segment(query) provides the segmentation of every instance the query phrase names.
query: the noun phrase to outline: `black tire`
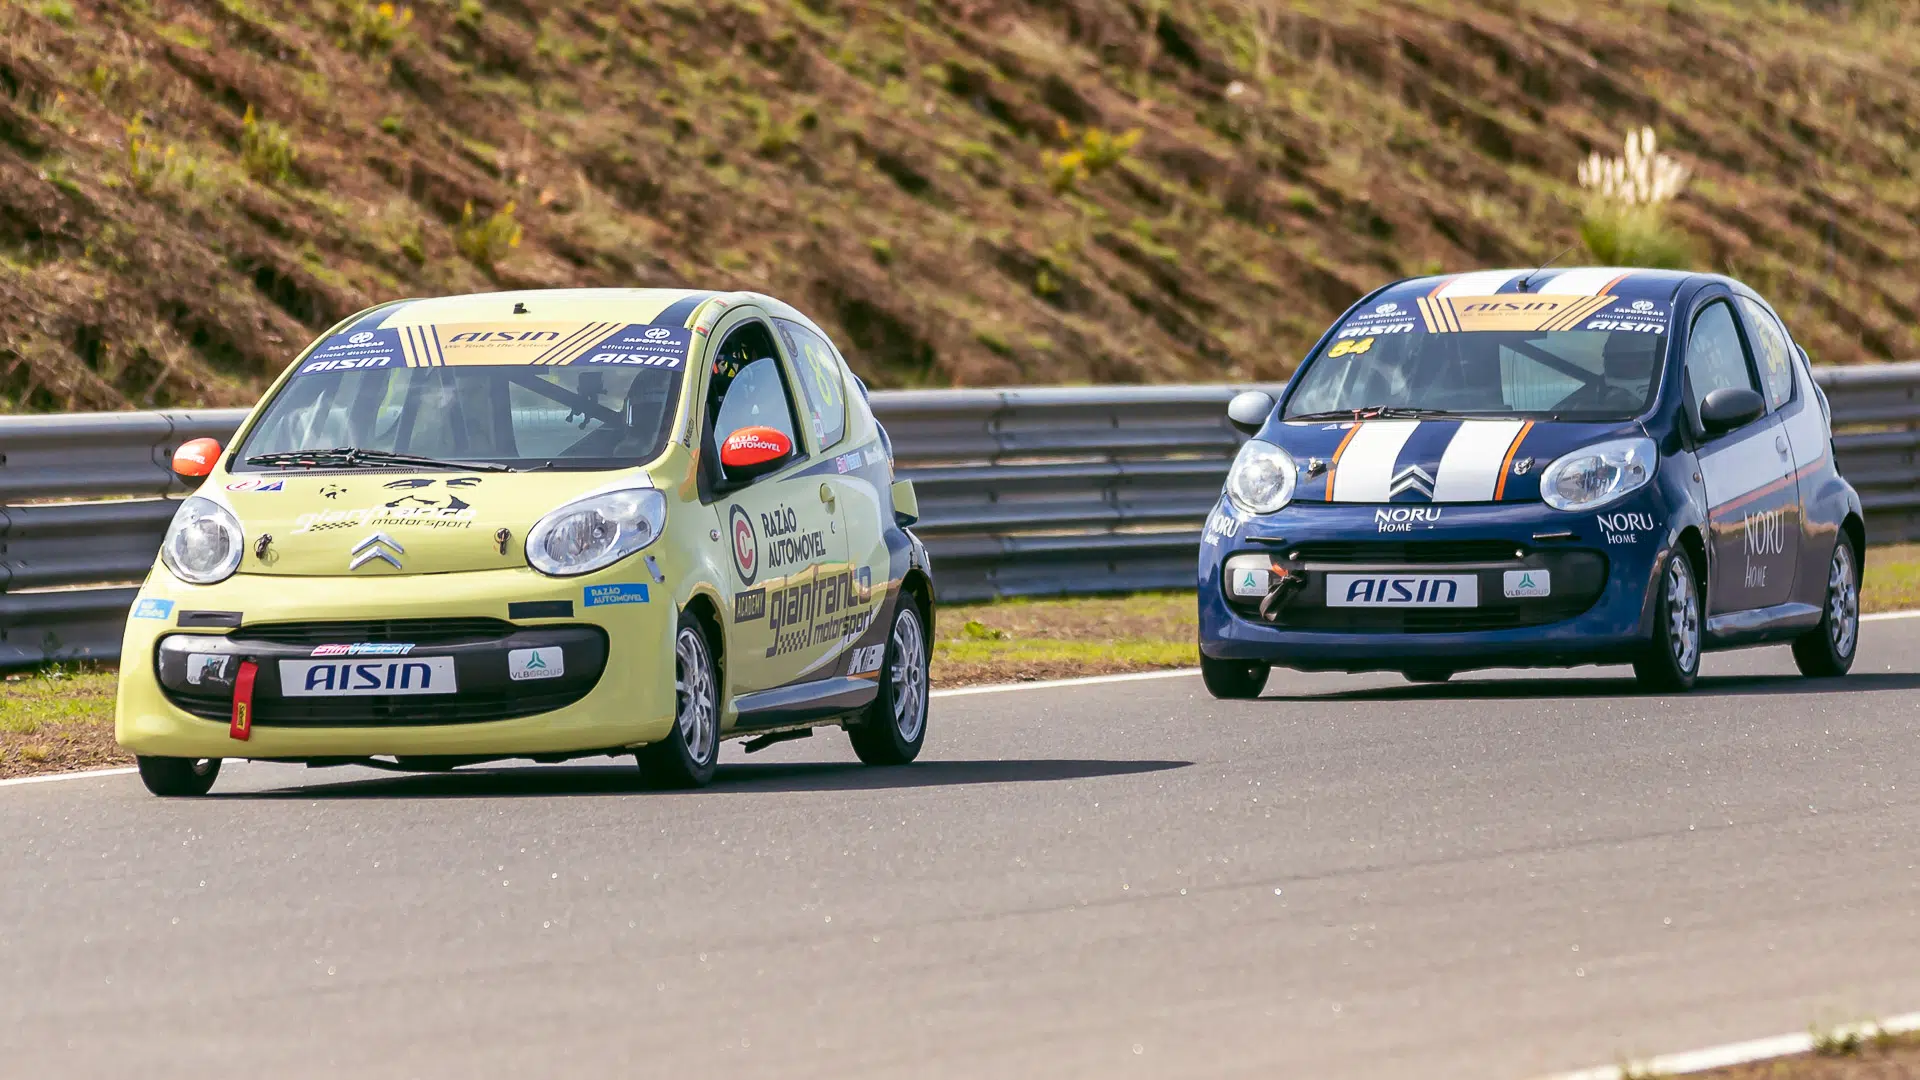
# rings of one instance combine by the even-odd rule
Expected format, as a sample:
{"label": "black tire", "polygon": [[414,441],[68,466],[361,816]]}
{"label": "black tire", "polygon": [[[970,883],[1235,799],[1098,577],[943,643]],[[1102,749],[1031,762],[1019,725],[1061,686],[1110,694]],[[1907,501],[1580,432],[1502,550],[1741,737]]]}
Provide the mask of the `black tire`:
{"label": "black tire", "polygon": [[1652,638],[1644,655],[1633,664],[1635,672],[1642,689],[1659,692],[1686,692],[1692,690],[1697,680],[1703,641],[1703,613],[1697,569],[1684,551],[1675,549],[1660,575]]}
{"label": "black tire", "polygon": [[1258,698],[1263,690],[1271,670],[1271,664],[1256,661],[1215,659],[1202,654],[1200,664],[1204,684],[1214,698],[1224,700],[1245,700]]}
{"label": "black tire", "polygon": [[1409,682],[1435,684],[1446,683],[1454,676],[1455,672],[1449,669],[1439,668],[1418,668],[1404,671],[1403,675]]}
{"label": "black tire", "polygon": [[904,765],[915,760],[926,738],[929,696],[930,656],[923,613],[913,594],[902,594],[887,641],[879,677],[879,694],[860,720],[846,728],[856,754],[864,764],[876,766]]}
{"label": "black tire", "polygon": [[1806,677],[1836,677],[1846,674],[1852,666],[1859,641],[1859,595],[1862,576],[1858,554],[1851,539],[1843,534],[1836,545],[1829,567],[1828,587],[1823,615],[1817,627],[1794,641],[1792,651],[1799,671]]}
{"label": "black tire", "polygon": [[195,759],[164,757],[136,756],[137,771],[150,794],[162,797],[198,797],[207,795],[219,775],[222,759]]}
{"label": "black tire", "polygon": [[682,612],[675,637],[676,722],[665,739],[642,748],[635,754],[644,779],[652,787],[665,789],[700,788],[711,782],[716,771],[720,739],[720,679],[708,633],[697,618]]}

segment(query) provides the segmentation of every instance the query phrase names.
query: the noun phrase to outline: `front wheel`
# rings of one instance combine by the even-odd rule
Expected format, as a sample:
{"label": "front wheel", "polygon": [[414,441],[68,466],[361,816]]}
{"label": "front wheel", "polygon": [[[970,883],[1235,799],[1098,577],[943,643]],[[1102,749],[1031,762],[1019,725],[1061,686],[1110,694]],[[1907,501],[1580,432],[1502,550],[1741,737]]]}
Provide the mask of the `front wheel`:
{"label": "front wheel", "polygon": [[1655,691],[1689,691],[1694,687],[1699,669],[1702,639],[1701,599],[1694,569],[1684,550],[1675,550],[1670,556],[1661,581],[1655,609],[1655,626],[1647,653],[1633,665],[1642,688]]}
{"label": "front wheel", "polygon": [[207,794],[217,778],[222,761],[218,758],[200,759],[142,756],[136,756],[136,764],[140,777],[151,794],[163,797],[199,797]]}
{"label": "front wheel", "polygon": [[869,765],[903,765],[915,760],[924,743],[928,711],[930,658],[923,618],[916,599],[909,594],[901,596],[884,654],[877,697],[860,722],[846,727],[854,750],[862,762]]}
{"label": "front wheel", "polygon": [[665,788],[697,788],[710,783],[716,770],[720,739],[719,680],[708,638],[699,620],[683,613],[675,635],[675,655],[676,723],[665,739],[641,748],[636,756],[644,778],[653,786]]}
{"label": "front wheel", "polygon": [[1846,674],[1850,669],[1857,649],[1859,625],[1859,590],[1861,578],[1852,540],[1843,535],[1836,545],[1830,565],[1828,590],[1822,619],[1816,628],[1794,641],[1793,652],[1798,670],[1807,677],[1834,677]]}
{"label": "front wheel", "polygon": [[1271,670],[1270,664],[1255,661],[1215,659],[1202,654],[1200,660],[1203,681],[1210,694],[1218,700],[1244,700],[1257,698],[1263,690]]}

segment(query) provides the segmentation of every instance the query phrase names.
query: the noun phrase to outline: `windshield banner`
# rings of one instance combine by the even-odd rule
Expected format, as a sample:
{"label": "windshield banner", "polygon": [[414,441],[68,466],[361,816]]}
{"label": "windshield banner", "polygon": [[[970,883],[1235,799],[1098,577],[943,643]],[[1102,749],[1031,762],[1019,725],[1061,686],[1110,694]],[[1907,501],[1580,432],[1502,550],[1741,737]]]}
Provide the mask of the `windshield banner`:
{"label": "windshield banner", "polygon": [[1581,296],[1526,294],[1511,294],[1495,296],[1465,297],[1419,297],[1417,302],[1428,333],[1489,331],[1494,332],[1545,332],[1574,330],[1584,320],[1615,302],[1615,296]]}
{"label": "windshield banner", "polygon": [[603,322],[585,323],[510,323],[417,326],[359,331],[337,335],[316,345],[297,374],[403,367],[484,366],[562,366],[578,364],[642,366],[676,370],[683,366],[692,344],[692,332],[685,328]]}

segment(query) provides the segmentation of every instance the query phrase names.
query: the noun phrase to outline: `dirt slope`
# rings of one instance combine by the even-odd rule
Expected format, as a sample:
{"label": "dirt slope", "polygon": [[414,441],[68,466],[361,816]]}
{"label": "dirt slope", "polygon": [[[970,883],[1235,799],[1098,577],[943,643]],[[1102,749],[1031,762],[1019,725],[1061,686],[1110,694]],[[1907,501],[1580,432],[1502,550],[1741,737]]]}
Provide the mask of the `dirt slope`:
{"label": "dirt slope", "polygon": [[[1399,274],[1535,261],[1579,240],[1576,165],[1590,149],[1615,150],[1627,125],[1652,124],[1698,176],[1673,212],[1701,267],[1736,271],[1774,298],[1819,361],[1917,356],[1915,127],[1920,124],[1920,17],[1896,0],[1815,3],[1289,0],[424,0],[396,9],[349,0],[3,0],[0,18],[0,409],[87,409],[244,402],[317,331],[366,304],[395,296],[520,286],[687,283],[774,292],[814,311],[879,386],[1266,378],[1287,371],[1323,323],[1363,290]],[[1068,169],[1059,155],[1092,142],[1084,167]]]}

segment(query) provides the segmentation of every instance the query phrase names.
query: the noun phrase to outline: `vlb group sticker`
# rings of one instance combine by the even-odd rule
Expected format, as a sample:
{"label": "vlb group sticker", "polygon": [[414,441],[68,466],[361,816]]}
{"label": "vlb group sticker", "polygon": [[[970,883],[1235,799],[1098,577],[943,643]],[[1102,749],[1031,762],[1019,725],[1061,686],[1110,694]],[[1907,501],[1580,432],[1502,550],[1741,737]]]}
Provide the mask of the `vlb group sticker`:
{"label": "vlb group sticker", "polygon": [[734,562],[743,585],[752,585],[756,579],[758,567],[758,541],[750,513],[737,504],[730,506],[730,531]]}

